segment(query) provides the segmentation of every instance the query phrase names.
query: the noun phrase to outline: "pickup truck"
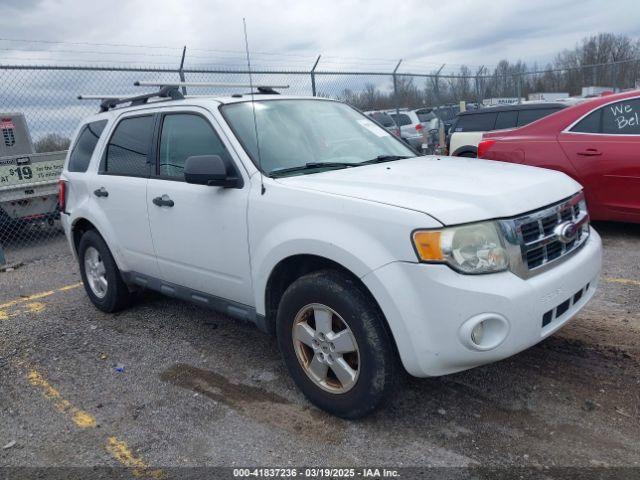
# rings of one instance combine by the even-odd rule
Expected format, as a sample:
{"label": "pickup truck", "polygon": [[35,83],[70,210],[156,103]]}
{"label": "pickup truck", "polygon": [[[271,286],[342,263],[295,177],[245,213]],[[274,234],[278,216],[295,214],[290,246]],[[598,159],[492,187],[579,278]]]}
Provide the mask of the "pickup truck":
{"label": "pickup truck", "polygon": [[67,151],[36,153],[29,132],[24,115],[19,113],[0,113],[0,232],[10,230],[14,224],[37,221],[47,221],[50,225],[60,215],[57,206],[57,184],[66,156]]}
{"label": "pickup truck", "polygon": [[[562,173],[531,167],[465,158],[421,156],[385,128],[344,103],[328,99],[282,96],[264,88],[256,94],[183,98],[178,85],[164,86],[153,102],[153,95],[104,100],[101,112],[83,120],[60,180],[62,221],[71,250],[76,255],[86,294],[98,309],[110,313],[129,306],[138,290],[151,289],[254,323],[262,330],[276,335],[281,354],[295,383],[315,405],[344,418],[361,417],[392,397],[403,369],[417,377],[446,375],[514,355],[553,334],[580,311],[596,291],[601,264],[601,240],[591,226],[581,185]],[[235,339],[241,349],[256,349],[244,339]]]}

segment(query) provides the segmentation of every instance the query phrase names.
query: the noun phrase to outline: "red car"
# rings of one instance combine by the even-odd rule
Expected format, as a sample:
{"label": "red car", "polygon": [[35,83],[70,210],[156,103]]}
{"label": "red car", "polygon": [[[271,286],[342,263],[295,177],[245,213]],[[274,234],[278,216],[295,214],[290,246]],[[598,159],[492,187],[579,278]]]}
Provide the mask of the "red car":
{"label": "red car", "polygon": [[558,170],[570,176],[583,185],[592,219],[640,223],[640,90],[618,94],[613,94],[585,101],[559,111],[521,128],[486,133],[478,146],[478,157]]}

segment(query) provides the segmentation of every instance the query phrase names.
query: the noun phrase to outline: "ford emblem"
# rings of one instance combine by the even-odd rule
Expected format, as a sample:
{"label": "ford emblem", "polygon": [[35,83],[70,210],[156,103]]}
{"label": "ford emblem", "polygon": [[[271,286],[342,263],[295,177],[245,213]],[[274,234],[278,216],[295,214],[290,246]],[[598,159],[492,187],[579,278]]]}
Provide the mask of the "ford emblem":
{"label": "ford emblem", "polygon": [[578,231],[578,226],[574,222],[570,221],[558,225],[554,230],[554,231],[557,236],[559,241],[566,244],[572,241],[576,238]]}

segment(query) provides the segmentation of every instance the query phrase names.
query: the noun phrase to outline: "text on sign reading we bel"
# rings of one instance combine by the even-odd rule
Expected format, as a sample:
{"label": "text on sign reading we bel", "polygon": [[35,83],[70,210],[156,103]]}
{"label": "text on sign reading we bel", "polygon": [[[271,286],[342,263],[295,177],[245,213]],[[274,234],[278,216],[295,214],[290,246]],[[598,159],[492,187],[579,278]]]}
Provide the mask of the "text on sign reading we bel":
{"label": "text on sign reading we bel", "polygon": [[640,117],[638,112],[634,112],[633,107],[629,104],[624,104],[620,105],[615,105],[610,107],[611,111],[615,118],[618,129],[622,130],[626,128],[640,125]]}

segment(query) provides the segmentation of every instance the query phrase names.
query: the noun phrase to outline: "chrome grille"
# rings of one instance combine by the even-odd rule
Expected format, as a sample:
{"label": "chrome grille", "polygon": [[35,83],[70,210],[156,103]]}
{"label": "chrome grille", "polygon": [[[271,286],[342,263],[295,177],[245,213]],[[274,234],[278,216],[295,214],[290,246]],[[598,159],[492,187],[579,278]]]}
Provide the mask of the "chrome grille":
{"label": "chrome grille", "polygon": [[[513,219],[502,222],[503,229],[506,233],[511,257],[511,269],[521,277],[526,278],[551,267],[552,264],[561,260],[575,251],[587,240],[589,233],[589,218],[582,192],[566,200],[558,203]],[[577,230],[574,235],[566,235],[574,226]]]}

